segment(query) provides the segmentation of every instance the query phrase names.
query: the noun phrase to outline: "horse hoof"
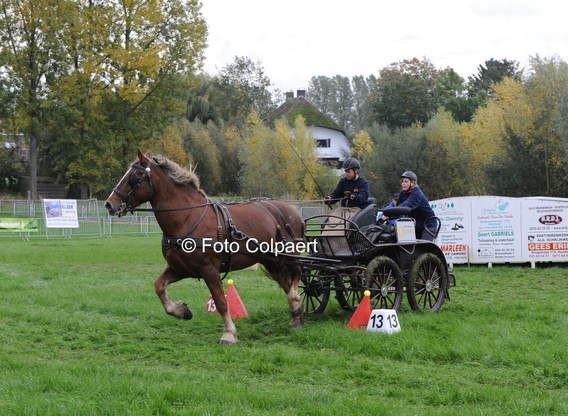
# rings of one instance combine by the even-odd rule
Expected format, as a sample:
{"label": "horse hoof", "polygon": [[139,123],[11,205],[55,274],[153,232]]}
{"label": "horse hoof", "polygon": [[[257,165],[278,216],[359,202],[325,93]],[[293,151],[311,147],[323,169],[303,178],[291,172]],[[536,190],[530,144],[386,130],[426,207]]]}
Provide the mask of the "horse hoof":
{"label": "horse hoof", "polygon": [[293,319],[290,323],[290,324],[293,328],[300,329],[304,327],[304,324],[303,319]]}
{"label": "horse hoof", "polygon": [[191,311],[190,311],[187,307],[185,311],[184,311],[182,319],[185,320],[191,320],[193,316]]}
{"label": "horse hoof", "polygon": [[237,336],[230,333],[225,333],[221,338],[219,341],[219,344],[224,345],[235,345],[237,342]]}

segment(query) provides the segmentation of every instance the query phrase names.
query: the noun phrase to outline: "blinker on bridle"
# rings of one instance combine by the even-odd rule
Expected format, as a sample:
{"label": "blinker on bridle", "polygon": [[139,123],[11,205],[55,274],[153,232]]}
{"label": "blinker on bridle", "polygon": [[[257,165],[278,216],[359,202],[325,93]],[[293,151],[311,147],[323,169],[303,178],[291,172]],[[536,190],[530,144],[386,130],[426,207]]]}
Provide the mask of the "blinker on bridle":
{"label": "blinker on bridle", "polygon": [[128,180],[130,189],[126,195],[116,187],[113,190],[122,200],[119,206],[117,213],[119,217],[126,213],[133,212],[133,208],[128,205],[128,200],[145,179],[147,179],[151,189],[153,185],[151,177],[151,170],[150,166],[145,167],[138,163],[131,164],[131,168],[142,170],[145,172],[137,178],[139,179],[132,186]]}

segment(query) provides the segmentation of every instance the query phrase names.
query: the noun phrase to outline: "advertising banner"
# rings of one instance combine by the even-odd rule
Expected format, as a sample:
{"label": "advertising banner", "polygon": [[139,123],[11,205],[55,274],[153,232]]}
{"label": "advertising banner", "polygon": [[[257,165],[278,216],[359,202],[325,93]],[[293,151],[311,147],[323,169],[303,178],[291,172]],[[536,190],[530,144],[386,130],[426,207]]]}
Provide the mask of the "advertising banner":
{"label": "advertising banner", "polygon": [[516,198],[495,196],[474,196],[443,199],[431,202],[432,208],[441,221],[441,228],[436,241],[449,263],[522,263],[553,262],[568,262],[568,199],[539,197]]}
{"label": "advertising banner", "polygon": [[77,200],[48,199],[43,199],[43,206],[46,228],[79,228],[77,209]]}
{"label": "advertising banner", "polygon": [[568,201],[564,199],[531,199],[523,200],[522,208],[523,222],[522,237],[524,256],[529,262],[558,261],[568,261]]}
{"label": "advertising banner", "polygon": [[463,197],[438,200],[431,204],[436,216],[441,220],[441,227],[436,242],[446,257],[447,263],[466,263],[470,261],[471,235],[472,230],[471,225],[471,210],[469,198]]}
{"label": "advertising banner", "polygon": [[520,200],[516,198],[485,196],[471,198],[473,241],[472,262],[523,262],[521,243],[521,223]]}

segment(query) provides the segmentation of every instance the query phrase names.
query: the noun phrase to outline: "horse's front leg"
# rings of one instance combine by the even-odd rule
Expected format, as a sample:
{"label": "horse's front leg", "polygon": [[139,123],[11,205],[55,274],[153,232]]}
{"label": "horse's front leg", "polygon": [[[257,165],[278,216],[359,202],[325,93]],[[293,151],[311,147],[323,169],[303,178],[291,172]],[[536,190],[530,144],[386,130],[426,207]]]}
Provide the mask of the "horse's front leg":
{"label": "horse's front leg", "polygon": [[216,308],[223,320],[224,326],[223,334],[219,341],[220,344],[231,345],[238,343],[237,334],[237,330],[231,317],[228,308],[228,304],[223,289],[222,282],[218,270],[211,270],[202,276],[204,279],[215,303]]}
{"label": "horse's front leg", "polygon": [[179,301],[177,302],[173,302],[171,297],[167,290],[167,286],[184,278],[176,275],[170,267],[168,266],[162,273],[155,282],[155,290],[167,314],[174,316],[178,318],[187,320],[192,319],[192,313],[185,303]]}

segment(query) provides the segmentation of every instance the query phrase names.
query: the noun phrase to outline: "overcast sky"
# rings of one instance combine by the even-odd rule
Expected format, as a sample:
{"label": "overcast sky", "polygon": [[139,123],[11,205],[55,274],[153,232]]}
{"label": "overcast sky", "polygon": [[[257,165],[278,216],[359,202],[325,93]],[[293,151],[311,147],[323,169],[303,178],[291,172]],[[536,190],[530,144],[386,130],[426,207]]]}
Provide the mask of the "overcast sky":
{"label": "overcast sky", "polygon": [[427,58],[437,69],[451,67],[464,78],[477,74],[478,66],[491,58],[515,60],[526,68],[530,56],[555,57],[568,61],[568,2],[562,0],[357,0],[203,0],[202,14],[207,22],[209,33],[204,71],[215,76],[221,68],[234,61],[234,56],[245,56],[260,63],[275,87],[283,92],[307,88],[312,76],[332,76],[378,75],[379,70],[391,63],[413,58]]}

